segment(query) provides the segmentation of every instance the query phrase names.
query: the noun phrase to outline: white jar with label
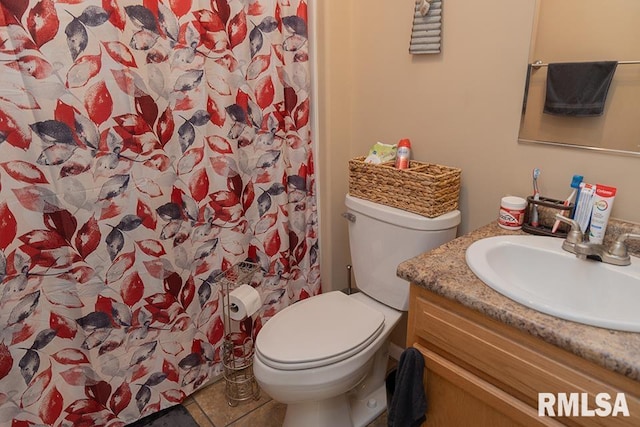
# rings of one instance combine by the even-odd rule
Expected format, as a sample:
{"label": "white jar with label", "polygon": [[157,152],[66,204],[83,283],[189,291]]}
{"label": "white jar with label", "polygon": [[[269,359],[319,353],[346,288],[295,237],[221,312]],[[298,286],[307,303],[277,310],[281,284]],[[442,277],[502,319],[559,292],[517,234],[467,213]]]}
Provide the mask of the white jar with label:
{"label": "white jar with label", "polygon": [[525,211],[527,206],[527,202],[524,198],[513,196],[506,196],[501,199],[500,209],[499,212],[498,225],[503,228],[510,230],[516,230],[521,229],[524,221]]}

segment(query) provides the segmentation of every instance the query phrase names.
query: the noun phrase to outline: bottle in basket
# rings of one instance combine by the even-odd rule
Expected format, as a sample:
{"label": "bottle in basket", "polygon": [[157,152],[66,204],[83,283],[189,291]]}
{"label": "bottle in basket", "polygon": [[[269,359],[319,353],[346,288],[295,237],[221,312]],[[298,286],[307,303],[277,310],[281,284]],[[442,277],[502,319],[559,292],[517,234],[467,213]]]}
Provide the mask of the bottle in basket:
{"label": "bottle in basket", "polygon": [[409,162],[411,155],[411,144],[409,139],[401,139],[398,144],[397,149],[397,153],[396,158],[395,167],[399,169],[407,169],[409,166]]}

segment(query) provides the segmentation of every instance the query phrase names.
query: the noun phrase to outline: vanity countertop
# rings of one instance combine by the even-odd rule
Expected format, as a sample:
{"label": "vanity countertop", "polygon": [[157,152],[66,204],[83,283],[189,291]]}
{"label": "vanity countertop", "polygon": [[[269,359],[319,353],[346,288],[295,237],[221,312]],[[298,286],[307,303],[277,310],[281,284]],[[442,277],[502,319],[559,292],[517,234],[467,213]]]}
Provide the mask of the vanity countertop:
{"label": "vanity countertop", "polygon": [[640,382],[640,333],[616,331],[582,324],[557,318],[526,307],[502,295],[485,284],[470,270],[465,261],[465,251],[474,241],[493,236],[513,234],[527,234],[521,231],[509,231],[501,228],[494,222],[462,236],[435,249],[403,262],[398,266],[397,275],[408,281],[484,314],[492,318],[521,330],[597,364]]}

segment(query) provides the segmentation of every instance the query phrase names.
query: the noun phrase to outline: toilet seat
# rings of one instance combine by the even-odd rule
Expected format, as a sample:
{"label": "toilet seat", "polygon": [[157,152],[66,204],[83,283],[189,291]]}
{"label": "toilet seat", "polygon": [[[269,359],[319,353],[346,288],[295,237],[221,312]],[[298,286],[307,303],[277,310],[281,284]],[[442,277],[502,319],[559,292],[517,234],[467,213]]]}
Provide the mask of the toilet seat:
{"label": "toilet seat", "polygon": [[370,344],[383,330],[385,318],[383,313],[339,291],[335,291],[309,298],[287,307],[268,321],[258,334],[255,348],[257,356],[267,365],[277,369],[288,370],[310,369],[336,363],[357,353]]}

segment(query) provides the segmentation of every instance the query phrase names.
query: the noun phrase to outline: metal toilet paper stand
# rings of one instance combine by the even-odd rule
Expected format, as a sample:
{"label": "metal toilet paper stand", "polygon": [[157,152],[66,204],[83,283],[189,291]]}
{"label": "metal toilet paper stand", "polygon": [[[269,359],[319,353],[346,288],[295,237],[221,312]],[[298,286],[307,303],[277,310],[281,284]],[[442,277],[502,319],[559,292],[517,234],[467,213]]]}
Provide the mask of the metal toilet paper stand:
{"label": "metal toilet paper stand", "polygon": [[230,406],[236,406],[241,402],[252,399],[258,400],[260,396],[260,391],[253,372],[253,364],[254,344],[251,335],[240,342],[233,339],[232,321],[231,313],[239,308],[230,303],[229,296],[231,291],[242,284],[249,284],[258,268],[257,264],[246,262],[240,262],[216,276],[214,282],[219,283],[222,289],[224,301],[223,313],[224,317],[224,338],[222,348],[222,356],[225,384],[225,395]]}

